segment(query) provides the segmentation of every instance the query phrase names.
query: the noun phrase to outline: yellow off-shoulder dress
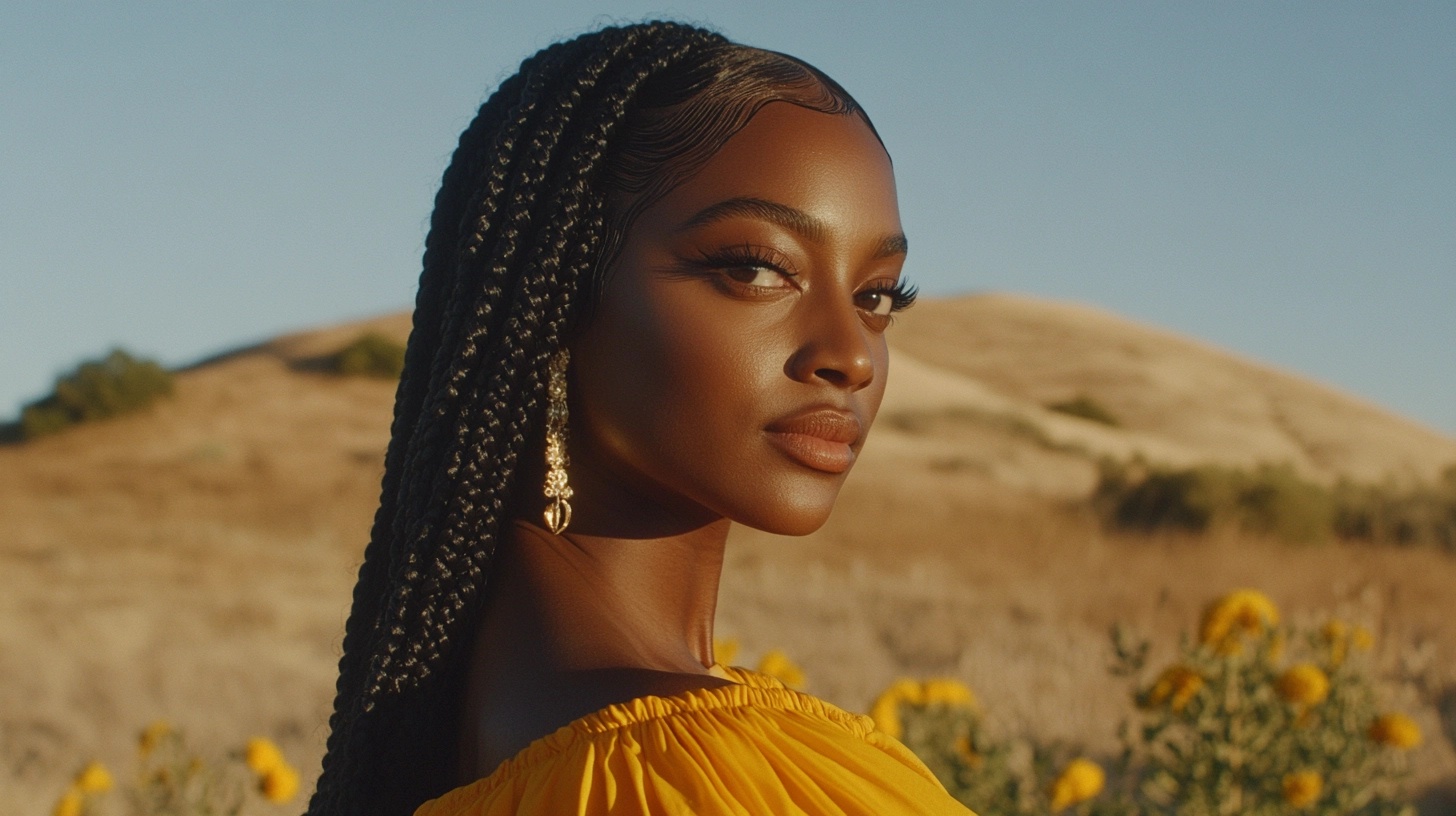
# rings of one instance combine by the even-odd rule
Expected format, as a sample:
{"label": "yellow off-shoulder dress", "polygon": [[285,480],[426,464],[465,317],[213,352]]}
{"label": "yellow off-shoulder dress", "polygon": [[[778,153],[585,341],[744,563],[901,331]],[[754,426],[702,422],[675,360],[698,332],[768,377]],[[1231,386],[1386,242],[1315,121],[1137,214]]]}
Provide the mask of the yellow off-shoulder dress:
{"label": "yellow off-shoulder dress", "polygon": [[682,816],[764,816],[784,814],[808,816],[899,816],[911,814],[975,816],[947,794],[929,770],[901,743],[874,729],[872,721],[788,688],[774,678],[742,669],[714,666],[714,673],[734,684],[660,697],[649,696],[605,707],[531,743],[488,776],[422,805],[414,816],[512,816],[522,814],[561,816],[611,814]]}

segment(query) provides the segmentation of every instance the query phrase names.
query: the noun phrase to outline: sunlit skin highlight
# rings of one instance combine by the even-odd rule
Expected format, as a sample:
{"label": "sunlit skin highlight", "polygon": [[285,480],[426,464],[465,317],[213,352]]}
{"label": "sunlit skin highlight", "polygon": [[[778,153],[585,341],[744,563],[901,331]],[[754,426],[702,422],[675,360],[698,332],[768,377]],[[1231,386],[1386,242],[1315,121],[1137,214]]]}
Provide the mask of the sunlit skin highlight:
{"label": "sunlit skin highlight", "polygon": [[778,101],[767,105],[690,179],[642,211],[630,228],[590,321],[571,342],[569,476],[575,492],[572,526],[560,537],[541,528],[537,502],[521,501],[521,516],[500,549],[495,593],[488,599],[466,683],[461,738],[461,782],[481,778],[534,739],[611,703],[726,684],[711,674],[714,608],[730,522],[781,534],[804,535],[823,525],[877,413],[889,371],[885,335],[893,310],[909,302],[899,282],[906,249],[889,158],[870,128],[856,115],[823,114]]}

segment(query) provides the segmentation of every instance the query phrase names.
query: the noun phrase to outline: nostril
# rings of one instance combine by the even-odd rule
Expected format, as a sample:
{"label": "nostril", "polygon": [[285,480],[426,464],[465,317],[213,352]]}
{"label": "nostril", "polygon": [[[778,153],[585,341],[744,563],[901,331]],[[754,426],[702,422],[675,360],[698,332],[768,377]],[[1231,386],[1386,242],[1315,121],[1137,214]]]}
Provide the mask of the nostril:
{"label": "nostril", "polygon": [[830,368],[819,368],[815,373],[818,378],[836,385],[843,385],[848,379],[846,374],[838,369]]}

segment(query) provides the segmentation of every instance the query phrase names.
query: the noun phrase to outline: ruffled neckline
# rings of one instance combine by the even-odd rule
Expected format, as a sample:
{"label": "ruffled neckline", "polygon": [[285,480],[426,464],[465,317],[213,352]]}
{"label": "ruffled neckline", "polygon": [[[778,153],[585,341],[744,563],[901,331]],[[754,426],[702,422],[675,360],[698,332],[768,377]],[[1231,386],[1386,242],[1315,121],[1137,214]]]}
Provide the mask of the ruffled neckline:
{"label": "ruffled neckline", "polygon": [[565,751],[578,741],[650,721],[687,713],[730,709],[749,706],[801,713],[831,722],[864,739],[875,729],[871,717],[851,713],[810,695],[789,688],[775,678],[749,670],[715,663],[709,670],[710,675],[730,681],[730,685],[692,689],[666,696],[649,695],[610,705],[572,721],[533,741],[502,763],[489,775],[448,792],[435,801],[440,804],[457,797],[481,798],[532,768]]}

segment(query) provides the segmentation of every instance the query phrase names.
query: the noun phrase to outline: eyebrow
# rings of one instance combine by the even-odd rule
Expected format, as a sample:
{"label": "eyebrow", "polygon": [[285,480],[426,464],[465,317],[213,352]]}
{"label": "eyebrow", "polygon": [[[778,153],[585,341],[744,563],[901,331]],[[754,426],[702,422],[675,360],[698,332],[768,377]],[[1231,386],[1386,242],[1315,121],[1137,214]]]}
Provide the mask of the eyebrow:
{"label": "eyebrow", "polygon": [[[771,222],[794,232],[815,243],[824,243],[828,230],[822,221],[803,211],[777,202],[751,197],[735,197],[714,204],[700,211],[682,224],[677,231],[683,231],[708,225],[728,218],[745,216]],[[907,254],[909,243],[902,232],[882,238],[873,255],[876,259]]]}

